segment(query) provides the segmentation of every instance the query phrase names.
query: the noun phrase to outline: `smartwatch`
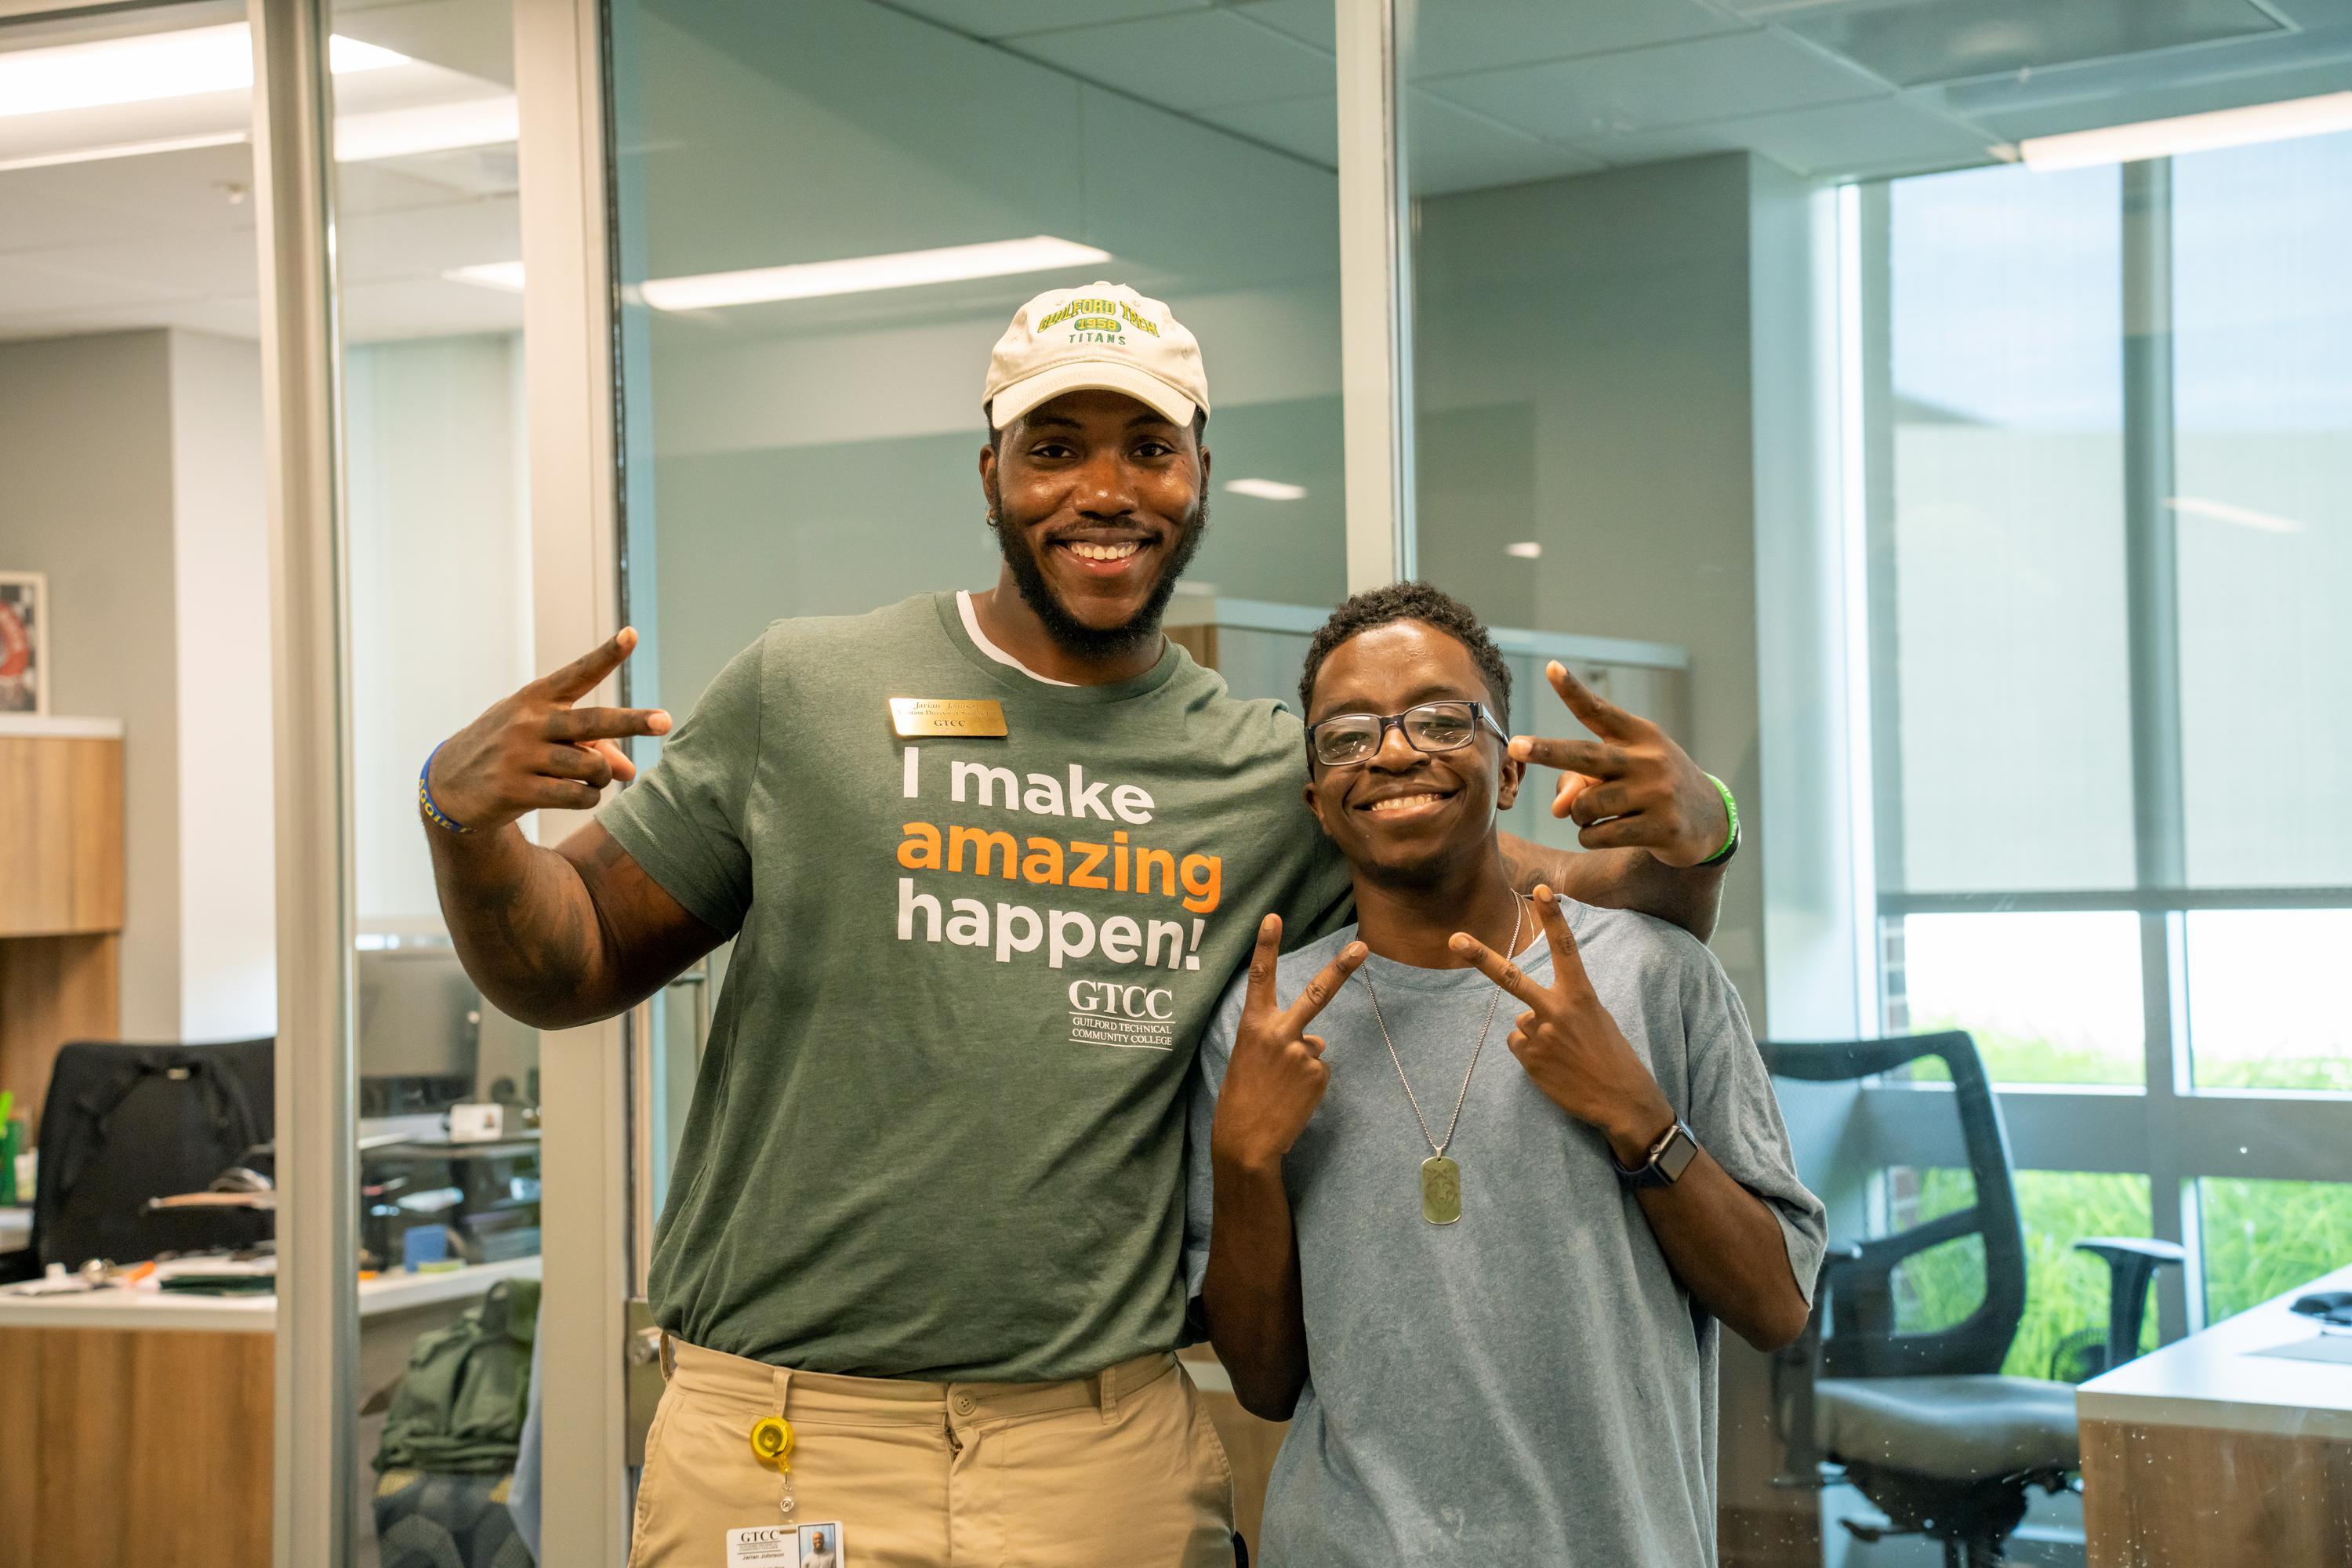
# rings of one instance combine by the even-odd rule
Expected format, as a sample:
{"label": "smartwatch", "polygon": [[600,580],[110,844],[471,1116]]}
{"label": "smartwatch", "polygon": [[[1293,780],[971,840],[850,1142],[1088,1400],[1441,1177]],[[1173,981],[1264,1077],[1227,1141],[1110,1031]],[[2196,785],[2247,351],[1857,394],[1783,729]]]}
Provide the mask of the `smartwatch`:
{"label": "smartwatch", "polygon": [[1650,1146],[1643,1163],[1636,1166],[1615,1165],[1618,1175],[1626,1185],[1635,1189],[1664,1188],[1677,1182],[1700,1149],[1688,1127],[1678,1119]]}

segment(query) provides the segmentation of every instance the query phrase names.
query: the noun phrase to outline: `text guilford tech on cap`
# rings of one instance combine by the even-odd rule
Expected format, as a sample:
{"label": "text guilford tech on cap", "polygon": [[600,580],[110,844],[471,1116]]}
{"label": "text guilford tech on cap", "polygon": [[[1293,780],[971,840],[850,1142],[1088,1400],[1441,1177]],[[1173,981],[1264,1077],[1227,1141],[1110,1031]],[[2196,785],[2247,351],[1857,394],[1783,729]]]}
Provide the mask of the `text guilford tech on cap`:
{"label": "text guilford tech on cap", "polygon": [[1037,295],[1021,308],[993,350],[983,394],[983,410],[996,430],[1053,397],[1076,390],[1109,390],[1135,397],[1176,424],[1190,426],[1196,409],[1206,414],[1209,405],[1200,347],[1192,333],[1175,320],[1168,306],[1122,285],[1099,280],[1077,289],[1053,289]]}

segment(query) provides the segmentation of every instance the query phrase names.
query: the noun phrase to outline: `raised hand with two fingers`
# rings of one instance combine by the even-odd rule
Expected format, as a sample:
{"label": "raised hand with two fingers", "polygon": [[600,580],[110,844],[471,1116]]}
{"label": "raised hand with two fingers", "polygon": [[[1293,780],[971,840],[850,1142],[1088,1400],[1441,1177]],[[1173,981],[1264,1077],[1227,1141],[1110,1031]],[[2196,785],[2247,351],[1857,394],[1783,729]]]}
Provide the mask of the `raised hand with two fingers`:
{"label": "raised hand with two fingers", "polygon": [[576,706],[627,658],[638,641],[633,628],[625,628],[590,653],[502,700],[437,747],[426,770],[434,805],[465,832],[496,829],[538,809],[592,809],[610,782],[634,779],[636,771],[619,742],[629,736],[667,734],[671,716],[660,710]]}
{"label": "raised hand with two fingers", "polygon": [[1682,868],[1706,862],[1725,849],[1732,829],[1724,793],[1662,727],[1599,696],[1558,661],[1547,666],[1546,676],[1571,713],[1591,732],[1589,740],[1514,736],[1509,753],[1519,761],[1563,770],[1551,814],[1579,824],[1578,842],[1586,849],[1633,847],[1645,849],[1664,864]]}
{"label": "raised hand with two fingers", "polygon": [[1327,1089],[1329,1077],[1323,1039],[1305,1031],[1362,963],[1369,950],[1361,941],[1350,943],[1316,975],[1289,1006],[1281,1006],[1275,987],[1282,929],[1280,916],[1269,913],[1261,923],[1248,969],[1244,1009],[1218,1101],[1211,1134],[1215,1157],[1255,1170],[1277,1166],[1307,1127]]}
{"label": "raised hand with two fingers", "polygon": [[1675,1112],[1646,1065],[1593,990],[1560,900],[1549,887],[1538,886],[1532,897],[1550,946],[1553,973],[1550,985],[1540,985],[1513,961],[1496,953],[1468,933],[1456,932],[1449,946],[1529,1009],[1518,1016],[1507,1044],[1537,1087],[1566,1113],[1606,1136],[1621,1165],[1637,1164],[1660,1132],[1675,1121]]}

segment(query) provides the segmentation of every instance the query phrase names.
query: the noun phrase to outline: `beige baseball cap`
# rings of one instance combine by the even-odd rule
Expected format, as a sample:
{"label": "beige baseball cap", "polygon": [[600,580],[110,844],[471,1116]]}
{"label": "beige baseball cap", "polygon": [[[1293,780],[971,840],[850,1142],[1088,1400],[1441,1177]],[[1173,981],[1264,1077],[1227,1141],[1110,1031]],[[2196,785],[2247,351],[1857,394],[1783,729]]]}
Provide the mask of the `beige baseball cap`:
{"label": "beige baseball cap", "polygon": [[1210,408],[1201,353],[1194,336],[1174,319],[1168,306],[1119,284],[1099,281],[1078,288],[1049,290],[1034,297],[1018,310],[993,350],[983,393],[983,411],[996,430],[1052,398],[1076,390],[1109,390],[1133,396],[1180,426]]}

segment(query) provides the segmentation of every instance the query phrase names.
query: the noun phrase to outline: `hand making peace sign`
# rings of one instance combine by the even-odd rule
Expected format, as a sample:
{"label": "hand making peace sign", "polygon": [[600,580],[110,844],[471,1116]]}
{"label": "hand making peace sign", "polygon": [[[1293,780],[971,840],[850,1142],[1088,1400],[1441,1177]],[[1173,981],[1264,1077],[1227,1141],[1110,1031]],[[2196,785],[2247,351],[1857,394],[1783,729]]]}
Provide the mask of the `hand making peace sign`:
{"label": "hand making peace sign", "polygon": [[1330,1068],[1323,1059],[1324,1039],[1303,1032],[1362,963],[1369,950],[1362,942],[1351,942],[1311,981],[1289,1008],[1278,1007],[1275,984],[1282,928],[1280,916],[1268,913],[1261,924],[1249,966],[1244,1010],[1218,1102],[1212,1131],[1213,1151],[1253,1169],[1278,1163],[1293,1146],[1313,1115],[1327,1089]]}
{"label": "hand making peace sign", "polygon": [[1552,952],[1553,975],[1549,987],[1538,985],[1521,968],[1465,932],[1451,937],[1449,946],[1530,1009],[1519,1016],[1507,1043],[1536,1085],[1565,1112],[1607,1135],[1621,1164],[1639,1164],[1652,1142],[1675,1121],[1675,1113],[1648,1068],[1594,992],[1564,911],[1549,887],[1538,886],[1532,896]]}
{"label": "hand making peace sign", "polygon": [[574,707],[627,658],[638,641],[634,629],[625,627],[588,654],[504,699],[442,744],[431,762],[429,785],[439,809],[471,831],[499,827],[537,808],[591,809],[613,779],[633,780],[636,770],[616,741],[628,736],[667,734],[671,717],[660,710]]}
{"label": "hand making peace sign", "polygon": [[1521,761],[1564,770],[1551,813],[1580,824],[1579,842],[1584,848],[1642,847],[1668,866],[1689,867],[1712,858],[1723,847],[1730,828],[1722,796],[1709,778],[1661,727],[1598,696],[1557,660],[1547,666],[1546,675],[1569,710],[1596,738],[1584,740],[1514,737],[1509,754]]}

